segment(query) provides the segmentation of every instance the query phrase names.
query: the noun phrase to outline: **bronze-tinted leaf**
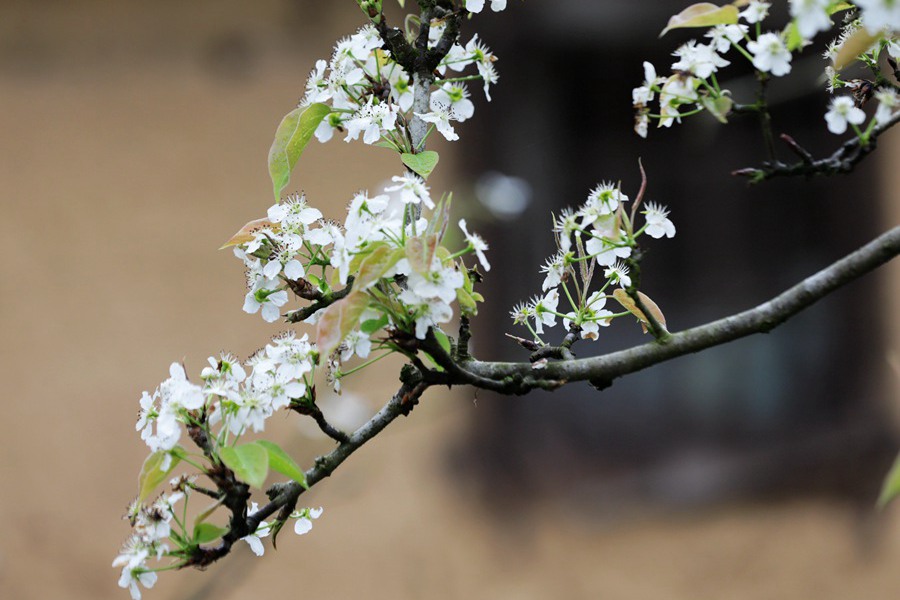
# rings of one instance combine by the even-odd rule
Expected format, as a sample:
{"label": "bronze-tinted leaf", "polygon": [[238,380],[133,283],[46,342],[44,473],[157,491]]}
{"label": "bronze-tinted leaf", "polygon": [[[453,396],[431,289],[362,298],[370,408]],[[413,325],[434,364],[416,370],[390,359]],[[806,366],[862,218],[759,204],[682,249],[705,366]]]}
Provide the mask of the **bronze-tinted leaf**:
{"label": "bronze-tinted leaf", "polygon": [[[636,316],[641,322],[642,329],[645,334],[648,330],[649,320],[639,308],[635,302],[627,293],[624,289],[618,288],[613,293],[614,298],[629,312]],[[662,312],[654,301],[642,292],[638,291],[637,293],[642,303],[649,311],[652,316],[663,329],[667,331],[666,326],[666,320]]]}
{"label": "bronze-tinted leaf", "polygon": [[272,222],[267,218],[262,218],[248,222],[237,232],[219,248],[220,250],[252,241],[256,233],[263,229],[269,229],[276,233],[280,229],[280,225]]}

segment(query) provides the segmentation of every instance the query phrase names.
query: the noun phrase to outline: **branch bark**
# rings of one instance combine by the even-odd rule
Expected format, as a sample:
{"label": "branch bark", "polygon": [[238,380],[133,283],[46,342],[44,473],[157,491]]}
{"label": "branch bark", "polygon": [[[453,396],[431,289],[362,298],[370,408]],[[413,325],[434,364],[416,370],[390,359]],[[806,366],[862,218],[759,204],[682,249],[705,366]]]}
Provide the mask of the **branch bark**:
{"label": "branch bark", "polygon": [[700,326],[671,335],[666,339],[597,357],[550,363],[538,370],[530,363],[492,362],[470,361],[461,365],[470,374],[496,382],[502,382],[502,392],[510,394],[522,394],[550,383],[561,384],[574,381],[589,381],[598,388],[608,387],[614,379],[674,358],[723,344],[756,333],[767,332],[839,288],[886,263],[900,253],[900,227],[895,227],[881,236],[772,299],[752,309]]}

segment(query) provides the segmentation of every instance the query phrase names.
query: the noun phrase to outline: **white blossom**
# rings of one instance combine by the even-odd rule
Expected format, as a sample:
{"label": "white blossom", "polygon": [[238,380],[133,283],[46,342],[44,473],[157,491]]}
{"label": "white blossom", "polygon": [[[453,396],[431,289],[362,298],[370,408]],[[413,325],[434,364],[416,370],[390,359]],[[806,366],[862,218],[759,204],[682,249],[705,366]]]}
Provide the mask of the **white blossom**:
{"label": "white blossom", "polygon": [[864,122],[866,117],[865,112],[855,106],[853,99],[848,96],[839,96],[832,99],[829,109],[825,115],[828,130],[833,133],[839,135],[845,133],[849,124],[858,125]]}
{"label": "white blossom", "polygon": [[791,71],[791,54],[787,49],[781,37],[773,33],[764,33],[755,41],[748,42],[747,49],[754,55],[753,66],[760,71],[770,73],[775,76],[785,75]]}
{"label": "white blossom", "polygon": [[475,252],[479,262],[486,271],[490,271],[490,265],[484,253],[488,248],[487,243],[477,234],[469,232],[466,227],[466,223],[465,219],[460,219],[458,224],[464,235],[467,242],[472,250]]}

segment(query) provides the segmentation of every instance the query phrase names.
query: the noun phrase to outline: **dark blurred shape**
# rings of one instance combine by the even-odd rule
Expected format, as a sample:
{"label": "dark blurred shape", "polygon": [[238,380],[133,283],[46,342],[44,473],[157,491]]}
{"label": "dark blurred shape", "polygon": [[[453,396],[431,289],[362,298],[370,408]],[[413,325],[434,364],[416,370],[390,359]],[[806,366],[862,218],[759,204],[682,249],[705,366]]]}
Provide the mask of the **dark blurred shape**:
{"label": "dark blurred shape", "polygon": [[250,77],[259,64],[259,54],[252,41],[246,34],[238,31],[232,31],[219,34],[209,40],[204,50],[203,63],[210,73],[223,79],[241,80]]}

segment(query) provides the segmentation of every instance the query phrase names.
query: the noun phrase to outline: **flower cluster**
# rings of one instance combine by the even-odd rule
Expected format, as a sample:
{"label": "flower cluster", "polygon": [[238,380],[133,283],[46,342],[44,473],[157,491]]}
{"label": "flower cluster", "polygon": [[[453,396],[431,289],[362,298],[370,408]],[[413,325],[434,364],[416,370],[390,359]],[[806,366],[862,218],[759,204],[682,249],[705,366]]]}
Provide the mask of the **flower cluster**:
{"label": "flower cluster", "polygon": [[250,430],[257,432],[264,431],[266,420],[278,410],[306,398],[311,385],[315,364],[318,359],[317,351],[305,335],[298,339],[292,331],[277,337],[243,364],[229,353],[207,359],[209,364],[201,373],[202,386],[188,381],[182,364],[174,363],[170,366],[170,376],[151,394],[145,391],[140,402],[141,408],[136,428],[152,452],[167,452],[173,450],[180,440],[182,427],[202,424],[221,427],[221,432],[216,439],[224,445],[229,435],[237,437]]}
{"label": "flower cluster", "polygon": [[[371,196],[366,192],[358,192],[350,202],[345,223],[328,222],[300,196],[292,196],[268,209],[268,218],[252,222],[233,239],[239,241],[233,252],[246,266],[249,290],[245,297],[244,310],[252,314],[260,310],[267,321],[278,320],[280,307],[287,303],[289,290],[309,301],[321,301],[335,294],[333,286],[340,285],[362,295],[360,317],[349,327],[345,327],[340,346],[323,350],[336,352],[329,360],[329,369],[339,375],[340,363],[355,355],[366,359],[374,348],[392,350],[391,341],[373,341],[373,336],[384,329],[403,331],[421,340],[425,338],[428,328],[448,322],[453,316],[452,303],[460,299],[464,309],[474,312],[474,301],[482,299],[474,291],[467,271],[457,259],[467,253],[473,253],[484,270],[491,268],[484,253],[488,246],[481,237],[468,231],[464,219],[459,225],[466,242],[465,249],[452,254],[440,244],[447,226],[449,200],[436,206],[429,189],[419,177],[408,174],[394,177],[383,193]],[[435,209],[430,220],[414,214],[421,207]],[[317,323],[326,312],[327,307],[309,316],[308,322]]]}
{"label": "flower cluster", "polygon": [[[837,135],[843,134],[850,128],[856,136],[866,141],[875,128],[886,125],[895,117],[898,107],[898,91],[895,84],[882,76],[880,64],[884,55],[895,65],[900,58],[900,42],[892,32],[900,30],[900,18],[885,20],[889,13],[867,10],[856,18],[847,19],[837,38],[830,42],[823,56],[829,63],[825,70],[828,91],[833,94],[838,90],[848,90],[852,95],[836,95],[831,99],[825,118],[828,130]],[[872,72],[874,80],[846,78],[837,67],[843,66],[845,49],[857,47],[861,38],[867,47],[854,58]],[[867,124],[867,116],[863,108],[872,99],[876,100],[876,109]],[[874,30],[881,33],[870,38],[868,22],[878,24]],[[857,2],[860,7],[865,3]]]}
{"label": "flower cluster", "polygon": [[[634,225],[635,217],[640,206],[640,194],[629,214],[624,208],[629,199],[617,186],[610,183],[602,183],[591,191],[585,203],[576,209],[563,211],[554,221],[558,252],[548,259],[540,271],[545,274],[542,285],[543,295],[534,297],[528,302],[519,304],[510,312],[514,323],[524,325],[539,343],[545,326],[554,327],[561,318],[564,327],[569,331],[575,326],[583,339],[598,340],[600,327],[608,326],[613,318],[629,313],[613,313],[605,308],[607,300],[617,295],[608,291],[610,287],[631,288],[632,282],[626,262],[631,256],[640,236],[646,234],[655,239],[675,237],[675,228],[665,207],[649,202],[640,212],[644,217],[644,225],[635,231]],[[598,290],[591,291],[596,266],[603,268],[603,280]],[[561,291],[569,306],[569,310],[559,309]]]}
{"label": "flower cluster", "polygon": [[[298,338],[292,331],[278,336],[243,363],[228,353],[209,358],[208,365],[201,372],[199,385],[189,381],[182,364],[172,363],[168,377],[153,393],[143,392],[136,429],[151,451],[141,475],[141,496],[128,511],[132,534],[112,565],[123,568],[119,585],[129,589],[133,598],[140,598],[139,583],[148,588],[154,585],[158,575],[146,565],[149,558],[171,558],[184,564],[200,544],[212,541],[224,534],[225,529],[197,522],[192,529],[186,526],[186,508],[180,515],[172,508],[180,499],[189,499],[189,492],[195,488],[194,477],[181,477],[172,481],[174,493],[160,497],[148,506],[141,502],[154,486],[154,478],[166,475],[182,461],[207,472],[206,468],[199,467],[179,443],[184,428],[193,429],[203,440],[203,456],[214,463],[225,462],[225,453],[233,450],[244,433],[264,431],[266,420],[278,410],[293,405],[311,405],[314,401],[312,385],[318,354],[306,335]],[[263,553],[261,538],[268,536],[271,530],[269,522],[261,521],[253,533],[243,538],[257,556]],[[297,514],[297,533],[306,533],[310,526],[298,524],[309,516]],[[248,514],[252,515],[258,509],[254,502]]]}
{"label": "flower cluster", "polygon": [[[366,144],[382,143],[400,151],[413,152],[404,128],[411,122],[414,114],[437,129],[448,141],[459,139],[451,122],[462,122],[474,116],[474,106],[463,81],[477,79],[482,81],[485,95],[490,101],[490,86],[499,80],[494,64],[497,59],[476,35],[464,46],[455,42],[436,70],[440,76],[430,94],[429,111],[412,113],[414,98],[414,86],[410,75],[391,56],[374,26],[368,24],[353,35],[338,42],[330,61],[319,60],[309,76],[300,107],[316,104],[329,104],[331,111],[318,126],[314,134],[320,142],[327,142],[338,132],[345,132],[345,141],[361,139]],[[431,24],[429,35],[431,48],[440,41],[446,27],[445,23],[437,20]],[[474,65],[478,75],[447,77],[450,71],[459,73]],[[484,6],[470,0],[468,9],[478,13]],[[502,10],[506,3],[493,1],[493,10]]]}
{"label": "flower cluster", "polygon": [[[149,559],[155,559],[158,564],[167,558],[183,562],[197,546],[221,535],[225,530],[200,520],[190,529],[186,528],[187,503],[194,485],[191,478],[179,477],[170,481],[175,492],[161,495],[149,505],[136,501],[130,506],[126,516],[132,527],[132,533],[112,563],[113,567],[122,569],[118,583],[120,587],[128,589],[133,600],[140,600],[142,594],[139,585],[148,589],[154,586],[158,578],[157,571],[171,569],[165,564],[155,568],[150,566]],[[312,520],[317,519],[324,512],[321,508],[306,508],[295,511],[288,517],[295,520],[294,529],[298,535],[303,535],[312,530]],[[272,525],[262,519],[254,532],[242,538],[256,556],[264,555],[264,547],[261,540],[272,533]],[[253,501],[247,515],[252,516],[259,511],[258,504]],[[182,510],[176,512],[175,505],[184,498]]]}
{"label": "flower cluster", "polygon": [[[707,44],[690,40],[673,53],[678,60],[671,65],[672,75],[659,77],[652,63],[644,62],[644,83],[633,90],[633,104],[636,111],[635,132],[646,138],[651,120],[656,120],[659,127],[669,127],[683,117],[706,111],[722,122],[726,121],[734,106],[730,91],[720,85],[716,74],[732,62],[727,57],[749,60],[761,79],[787,75],[791,71],[793,54],[802,50],[818,32],[831,29],[833,14],[855,8],[859,13],[847,13],[849,22],[840,38],[829,46],[827,56],[834,58],[848,39],[859,40],[852,33],[863,29],[873,36],[874,46],[858,59],[873,67],[877,66],[879,50],[900,50],[893,34],[900,29],[900,6],[891,0],[867,0],[850,3],[833,0],[790,0],[791,21],[781,30],[764,30],[763,24],[769,16],[770,2],[752,0],[725,6],[705,16],[705,20],[684,18],[672,27],[696,27],[716,23],[706,31]],[[863,122],[864,118],[842,100],[831,106],[826,121],[831,132],[843,133],[849,124],[856,126]],[[832,67],[827,72],[830,88],[860,85],[859,79],[843,82]],[[765,110],[759,103],[743,105],[745,110]],[[659,110],[654,113],[649,105],[658,97]],[[880,122],[884,122],[887,109],[880,109]],[[738,12],[737,5],[745,5],[744,9]],[[886,91],[886,103],[891,101]]]}

